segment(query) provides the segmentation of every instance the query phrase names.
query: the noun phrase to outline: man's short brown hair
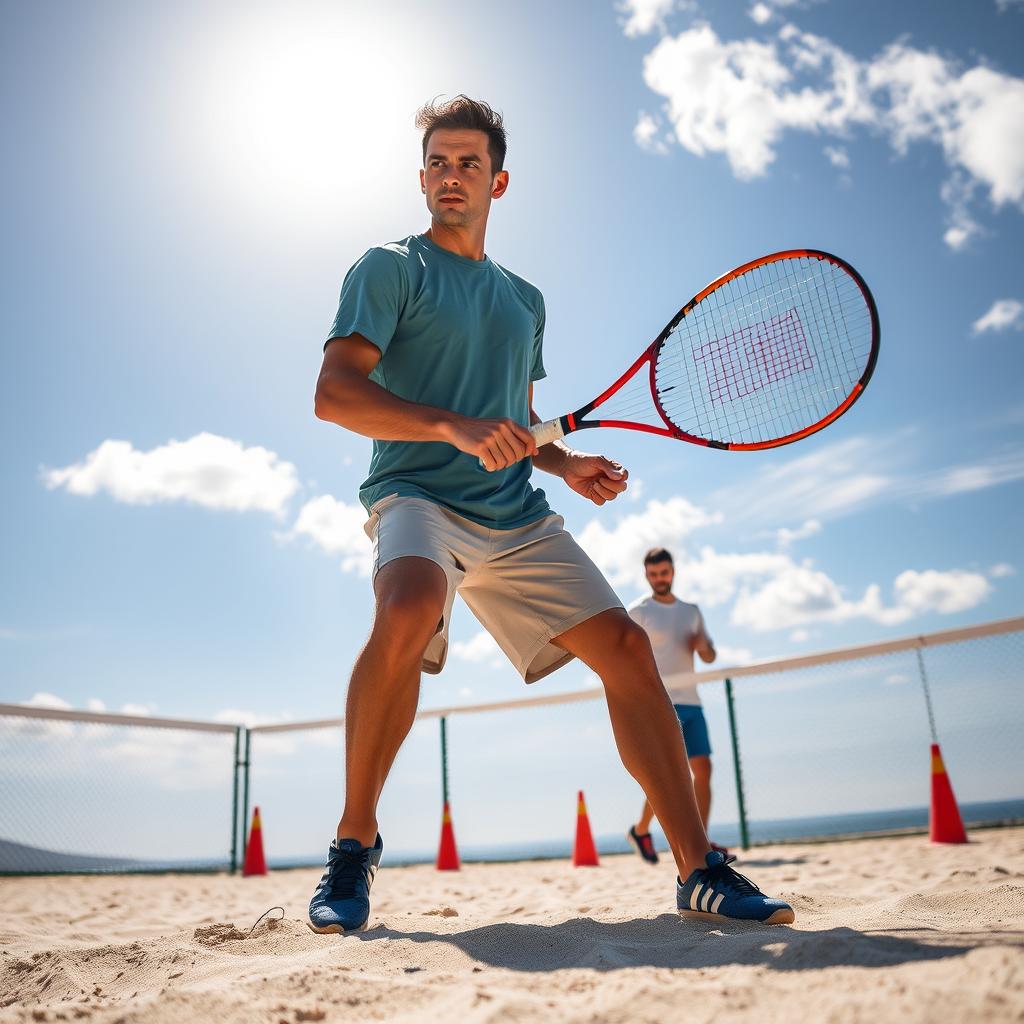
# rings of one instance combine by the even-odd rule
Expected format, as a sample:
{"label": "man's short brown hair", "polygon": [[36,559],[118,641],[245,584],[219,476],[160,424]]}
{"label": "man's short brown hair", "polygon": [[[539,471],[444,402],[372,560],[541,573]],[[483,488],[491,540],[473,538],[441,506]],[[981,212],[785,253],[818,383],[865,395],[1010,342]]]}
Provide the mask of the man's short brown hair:
{"label": "man's short brown hair", "polygon": [[663,562],[667,562],[674,565],[672,556],[668,550],[662,547],[657,547],[649,550],[645,554],[643,563],[645,567],[649,565]]}
{"label": "man's short brown hair", "polygon": [[501,113],[493,110],[486,102],[472,99],[460,93],[452,99],[441,103],[430,101],[418,110],[416,117],[416,127],[423,131],[422,145],[424,163],[426,163],[427,146],[430,135],[438,129],[462,129],[483,131],[488,137],[488,152],[490,157],[492,173],[496,174],[503,169],[507,146],[506,134]]}

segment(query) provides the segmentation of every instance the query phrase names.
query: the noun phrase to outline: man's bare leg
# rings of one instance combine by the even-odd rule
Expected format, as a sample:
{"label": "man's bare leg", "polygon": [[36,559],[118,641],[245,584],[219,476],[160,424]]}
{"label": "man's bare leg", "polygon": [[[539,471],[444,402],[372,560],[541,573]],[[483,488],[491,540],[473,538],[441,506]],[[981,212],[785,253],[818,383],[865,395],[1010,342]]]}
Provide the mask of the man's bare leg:
{"label": "man's bare leg", "polygon": [[640,817],[635,826],[636,831],[640,836],[650,832],[651,823],[654,817],[654,812],[649,801],[645,799]]}
{"label": "man's bare leg", "polygon": [[711,803],[711,785],[712,765],[710,755],[698,755],[690,758],[689,763],[693,776],[693,782],[695,794],[702,821],[706,831],[709,819]]}
{"label": "man's bare leg", "polygon": [[415,718],[418,701],[422,657],[443,613],[448,583],[442,569],[429,559],[409,556],[393,560],[381,568],[374,581],[375,615],[371,633],[353,668],[346,704],[346,795],[344,811],[337,830],[338,838],[355,838],[364,846],[373,846],[377,832],[376,808],[392,763]]}
{"label": "man's bare leg", "polygon": [[604,685],[613,732],[624,765],[646,793],[663,828],[675,859],[680,878],[685,879],[691,869],[702,867],[710,847],[700,817],[679,722],[657,670],[647,634],[621,609],[607,609],[552,640],[555,644],[572,653],[597,673]]}
{"label": "man's bare leg", "polygon": [[[711,782],[712,766],[710,757],[706,755],[698,755],[690,758],[689,763],[693,778],[693,783],[695,795],[702,822],[706,831],[708,825],[711,802]],[[645,799],[641,814],[635,826],[636,832],[641,835],[648,833],[654,816],[654,812],[649,801]]]}

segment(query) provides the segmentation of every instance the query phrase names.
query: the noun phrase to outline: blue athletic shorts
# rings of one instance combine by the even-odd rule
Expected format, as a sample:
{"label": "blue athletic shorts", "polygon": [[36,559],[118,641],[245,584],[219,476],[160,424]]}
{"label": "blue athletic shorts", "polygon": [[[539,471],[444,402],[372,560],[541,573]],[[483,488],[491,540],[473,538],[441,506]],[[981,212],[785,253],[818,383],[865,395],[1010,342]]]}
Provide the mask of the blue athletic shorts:
{"label": "blue athletic shorts", "polygon": [[710,756],[711,748],[707,725],[702,706],[698,705],[673,705],[680,723],[687,751],[688,757],[703,756]]}

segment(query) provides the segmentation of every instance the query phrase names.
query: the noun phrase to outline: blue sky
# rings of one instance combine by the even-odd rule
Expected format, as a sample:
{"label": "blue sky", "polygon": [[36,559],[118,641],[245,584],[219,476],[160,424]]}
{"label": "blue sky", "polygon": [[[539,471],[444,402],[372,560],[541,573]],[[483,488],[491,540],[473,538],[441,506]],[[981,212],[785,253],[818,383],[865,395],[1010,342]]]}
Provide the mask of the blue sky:
{"label": "blue sky", "polygon": [[[1020,508],[1023,473],[1024,3],[985,1],[970,5],[811,2],[548,4],[528,0],[496,9],[476,4],[444,16],[420,4],[2,4],[2,106],[9,156],[0,169],[4,198],[2,471],[5,574],[0,585],[0,697],[193,717],[318,718],[340,711],[348,670],[369,626],[368,550],[355,500],[370,442],[314,420],[311,393],[344,270],[369,246],[425,229],[413,111],[428,97],[462,91],[488,99],[507,117],[511,190],[492,210],[488,253],[541,287],[547,300],[546,379],[536,390],[537,411],[556,416],[602,390],[688,297],[722,271],[765,252],[796,246],[822,247],[850,259],[872,286],[882,318],[882,355],[867,395],[827,432],[778,452],[729,455],[612,431],[577,439],[628,466],[634,486],[625,499],[597,511],[550,478],[540,483],[627,601],[642,592],[638,554],[658,542],[678,553],[680,595],[699,600],[725,660],[749,661],[1015,615],[1022,610]],[[449,668],[424,682],[423,707],[528,695],[463,607],[456,615]],[[588,685],[583,669],[568,667],[543,685],[548,691]],[[528,729],[520,742],[543,752],[545,742]]]}

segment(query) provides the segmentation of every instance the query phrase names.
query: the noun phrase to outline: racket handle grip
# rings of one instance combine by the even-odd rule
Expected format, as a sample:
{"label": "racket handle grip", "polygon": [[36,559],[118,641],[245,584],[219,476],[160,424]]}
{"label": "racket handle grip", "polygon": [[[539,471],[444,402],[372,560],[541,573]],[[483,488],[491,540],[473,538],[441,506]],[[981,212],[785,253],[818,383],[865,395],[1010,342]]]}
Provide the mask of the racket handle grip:
{"label": "racket handle grip", "polygon": [[[560,417],[555,419],[532,425],[530,430],[539,448],[563,437],[565,433]],[[481,468],[485,468],[482,458],[479,462]]]}
{"label": "racket handle grip", "polygon": [[539,448],[563,437],[565,433],[562,425],[561,418],[554,419],[533,425],[530,429]]}

